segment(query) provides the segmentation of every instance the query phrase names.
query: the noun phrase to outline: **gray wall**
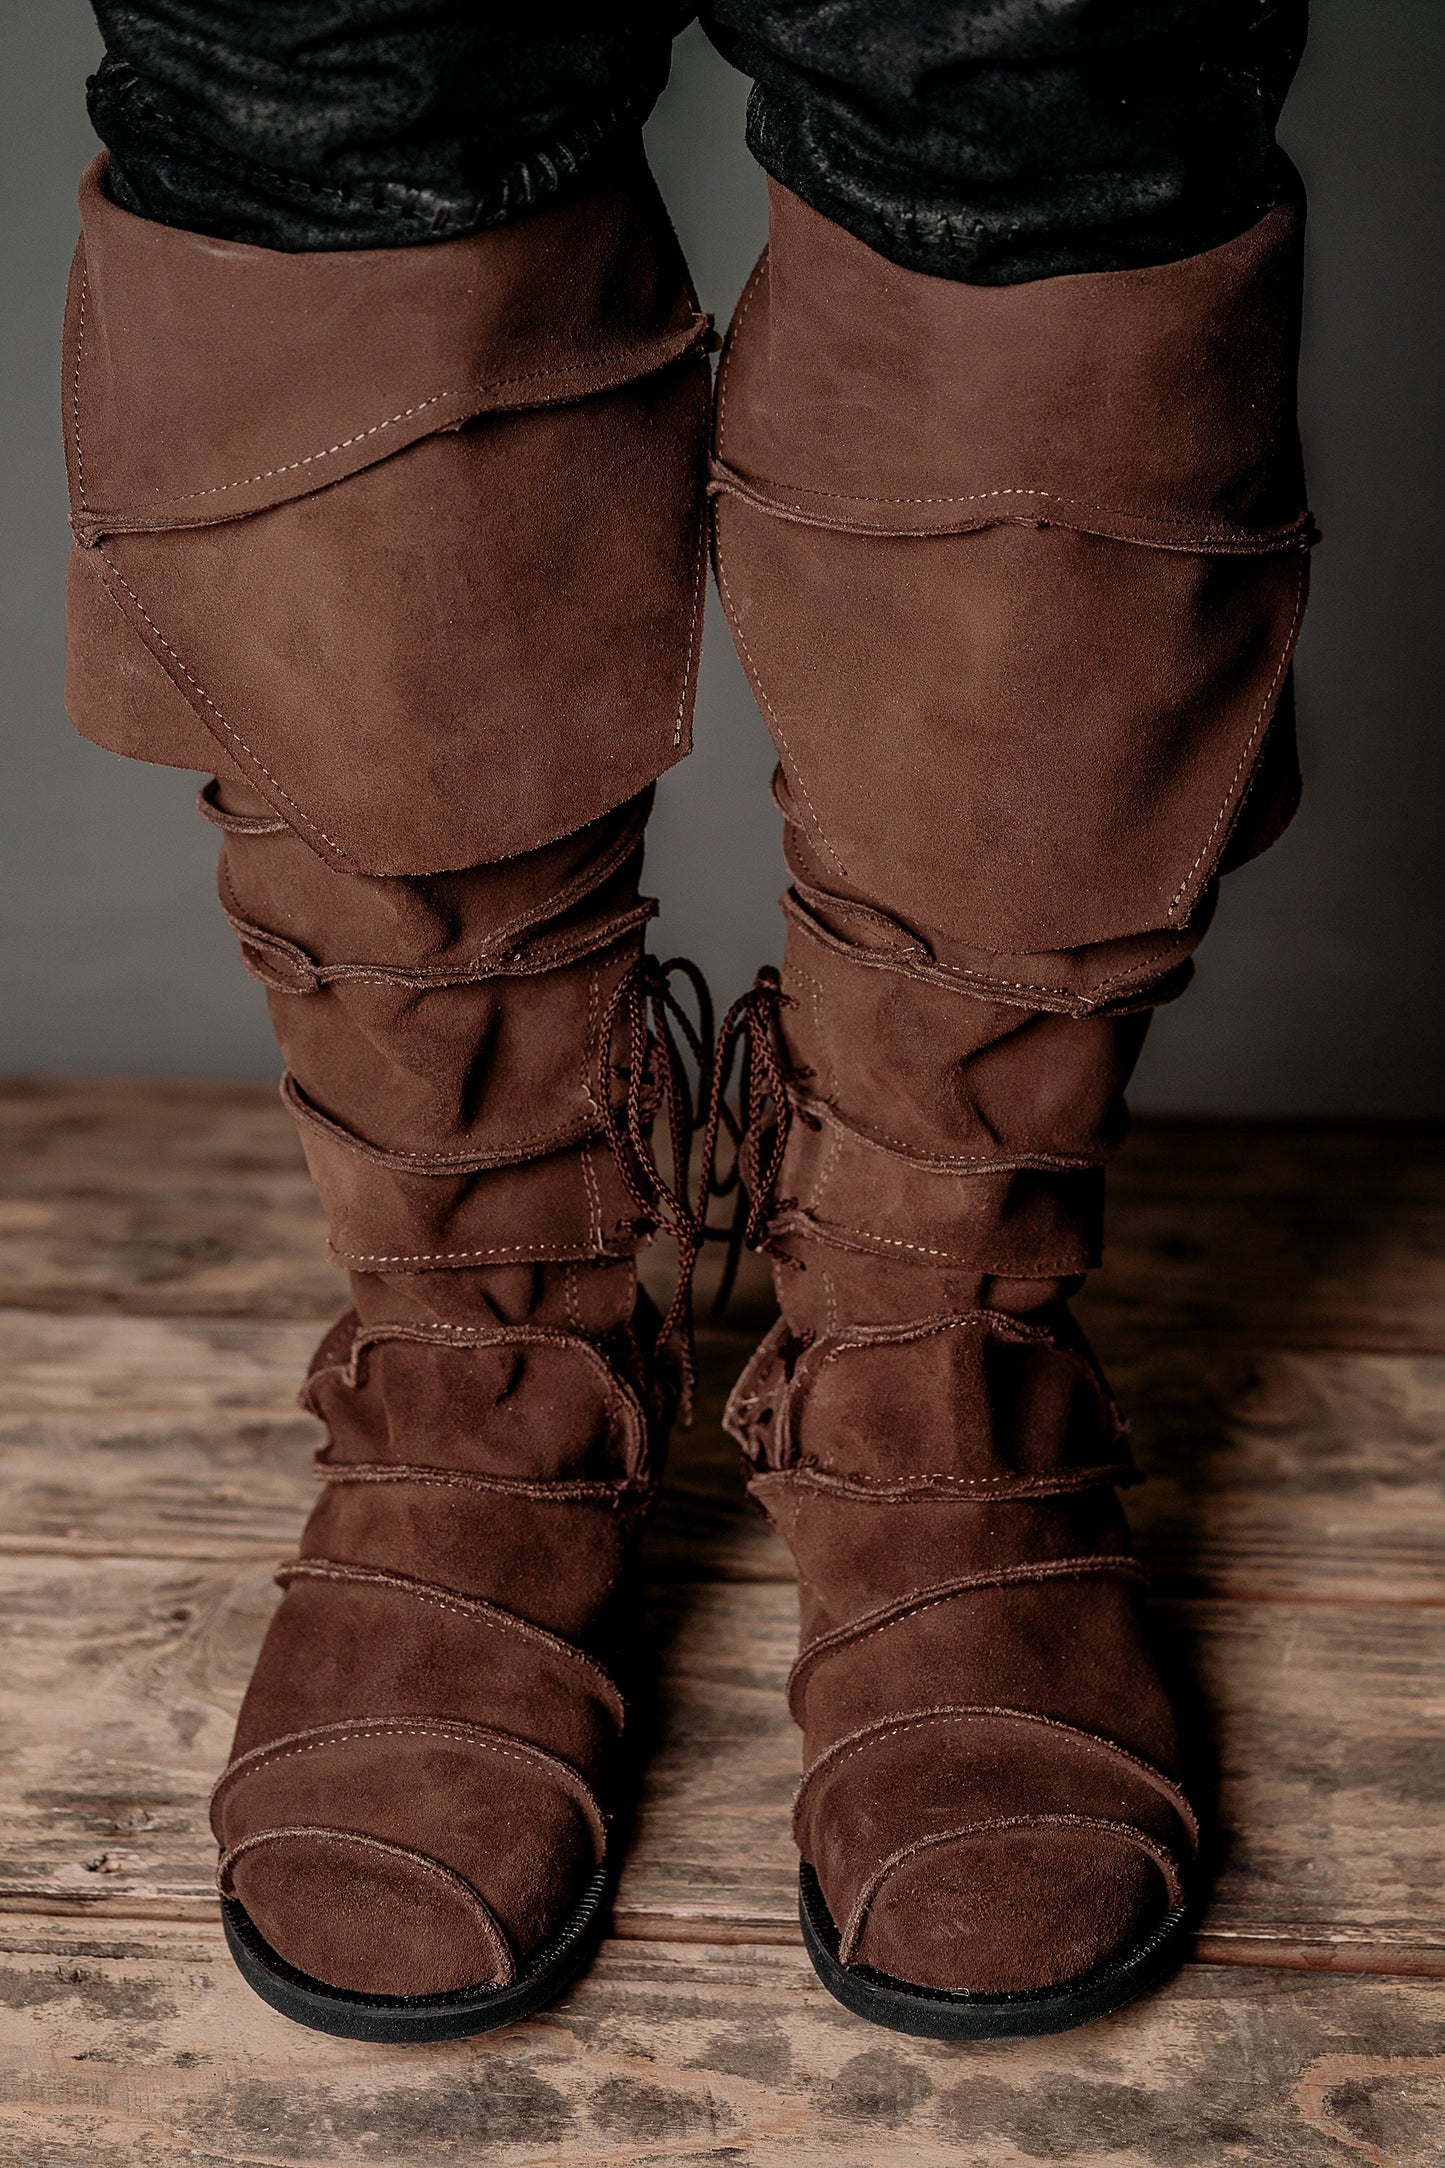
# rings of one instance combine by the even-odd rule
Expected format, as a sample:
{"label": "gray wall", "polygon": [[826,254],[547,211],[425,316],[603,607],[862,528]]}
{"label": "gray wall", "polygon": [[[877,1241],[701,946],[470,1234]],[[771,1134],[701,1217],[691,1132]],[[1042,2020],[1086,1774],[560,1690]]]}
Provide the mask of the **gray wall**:
{"label": "gray wall", "polygon": [[[1445,1112],[1445,868],[1440,721],[1445,668],[1441,525],[1445,203],[1445,9],[1439,0],[1316,0],[1313,46],[1288,115],[1287,138],[1312,190],[1312,266],[1304,408],[1316,503],[1325,535],[1299,671],[1308,784],[1305,810],[1275,852],[1231,879],[1190,997],[1160,1015],[1135,1103],[1180,1109],[1357,1114]],[[65,543],[54,359],[78,170],[90,151],[81,88],[97,48],[85,0],[5,0],[0,25],[0,167],[3,171],[3,409],[0,724],[0,1068],[270,1074],[277,1068],[258,994],[241,973],[211,893],[212,833],[193,817],[191,778],[121,763],[73,736],[60,711],[61,582]],[[649,872],[666,905],[661,942],[697,954],[725,998],[780,944],[772,900],[781,882],[776,818],[765,796],[771,751],[717,616],[712,617],[699,703],[697,755],[662,785]],[[763,191],[740,138],[745,90],[692,31],[681,43],[672,86],[651,127],[652,153],[709,306],[725,316],[762,239]]]}

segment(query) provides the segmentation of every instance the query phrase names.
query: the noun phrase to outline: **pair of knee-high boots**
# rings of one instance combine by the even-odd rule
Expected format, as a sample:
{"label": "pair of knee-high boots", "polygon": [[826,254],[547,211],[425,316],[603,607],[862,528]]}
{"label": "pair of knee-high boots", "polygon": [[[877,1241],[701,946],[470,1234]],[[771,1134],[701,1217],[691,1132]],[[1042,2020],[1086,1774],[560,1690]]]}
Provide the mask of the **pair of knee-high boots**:
{"label": "pair of knee-high boots", "polygon": [[[803,1647],[788,1690],[806,1750],[795,1814],[809,1952],[835,1995],[881,2023],[946,2037],[1056,2029],[1124,2001],[1178,1950],[1196,1838],[1173,1717],[1141,1631],[1139,1575],[1112,1487],[1129,1473],[1124,1426],[1066,1304],[1098,1253],[1103,1176],[1151,1006],[1182,986],[1222,868],[1269,842],[1294,802],[1287,690],[1310,541],[1293,420],[1300,207],[1287,199],[1235,243],[1163,268],[983,290],[902,271],[775,188],[769,249],[739,307],[720,368],[709,466],[710,332],[642,164],[580,200],[435,248],[290,257],[146,224],[85,179],[63,386],[74,521],[69,702],[78,727],[114,751],[214,772],[202,809],[222,831],[221,895],[276,1021],[294,1113],[354,1303],[315,1356],[305,1399],[327,1426],[319,1496],[264,1645],[213,1809],[229,1938],[246,1976],[275,2005],[328,2030],[401,2040],[476,2031],[536,2008],[577,1968],[604,1921],[624,1790],[629,1587],[682,1369],[635,1267],[659,1227],[697,1239],[684,1179],[689,1097],[637,886],[651,784],[687,750],[710,522],[719,590],[777,747],[790,870],[787,961],[737,1011],[749,1121],[740,1152],[752,1233],[774,1256],[781,1314],[729,1405],[751,1486],[798,1558]],[[652,1155],[654,1122],[672,1132],[671,1179]]]}

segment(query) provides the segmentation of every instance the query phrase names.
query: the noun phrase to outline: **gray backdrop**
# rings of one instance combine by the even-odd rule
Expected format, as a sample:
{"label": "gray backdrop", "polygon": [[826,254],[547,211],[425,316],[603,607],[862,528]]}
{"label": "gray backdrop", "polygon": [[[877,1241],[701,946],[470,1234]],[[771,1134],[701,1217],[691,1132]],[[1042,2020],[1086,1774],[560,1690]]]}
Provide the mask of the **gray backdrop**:
{"label": "gray backdrop", "polygon": [[[1313,45],[1287,117],[1286,138],[1311,187],[1313,249],[1303,396],[1316,506],[1326,536],[1299,667],[1307,802],[1290,835],[1266,859],[1231,878],[1192,993],[1159,1017],[1135,1103],[1184,1110],[1416,1114],[1445,1112],[1445,865],[1441,848],[1442,566],[1442,265],[1445,253],[1445,9],[1440,0],[1316,0]],[[258,990],[242,975],[212,893],[213,833],[193,816],[193,779],[120,762],[73,736],[61,713],[61,600],[65,534],[55,378],[61,301],[74,228],[73,182],[91,148],[81,91],[98,46],[85,0],[4,0],[0,23],[0,171],[3,175],[3,459],[0,884],[0,1068],[272,1075],[277,1067]],[[648,869],[665,905],[661,942],[696,954],[724,999],[779,947],[777,819],[766,797],[771,750],[716,613],[709,622],[693,759],[663,780]],[[680,42],[672,85],[650,129],[653,156],[708,306],[725,318],[763,236],[763,189],[741,143],[745,89],[693,31]]]}

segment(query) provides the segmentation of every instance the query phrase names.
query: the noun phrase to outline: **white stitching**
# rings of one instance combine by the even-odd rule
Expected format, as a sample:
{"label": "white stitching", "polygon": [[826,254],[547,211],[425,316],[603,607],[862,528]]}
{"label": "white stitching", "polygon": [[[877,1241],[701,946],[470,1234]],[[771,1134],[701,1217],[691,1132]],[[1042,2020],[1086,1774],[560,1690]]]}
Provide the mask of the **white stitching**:
{"label": "white stitching", "polygon": [[[865,1126],[843,1115],[831,1101],[799,1093],[796,1100],[836,1133],[840,1146],[845,1137],[860,1147],[888,1158],[902,1158],[910,1168],[930,1174],[951,1175],[966,1169],[1006,1173],[1031,1171],[1066,1172],[1092,1171],[1108,1161],[1079,1155],[1023,1151],[996,1158],[981,1154],[945,1154],[929,1152],[911,1140]],[[815,1205],[822,1188],[821,1179],[812,1200]]]}
{"label": "white stitching", "polygon": [[1056,1812],[981,1819],[928,1835],[892,1852],[865,1881],[840,1937],[840,1954],[847,1963],[858,1950],[869,1911],[894,1869],[925,1852],[982,1835],[1011,1830],[1062,1827],[1111,1832],[1134,1843],[1159,1867],[1172,1906],[1182,1897],[1182,1876],[1175,1856],[1134,1825],[1116,1818]]}
{"label": "white stitching", "polygon": [[719,375],[717,459],[725,471],[721,480],[731,493],[761,495],[768,491],[863,504],[892,505],[923,505],[985,502],[1010,496],[1035,497],[1064,506],[1156,526],[1176,528],[1203,541],[1252,541],[1262,538],[1291,538],[1308,526],[1309,512],[1303,510],[1291,524],[1260,530],[1234,524],[1215,529],[1195,529],[1187,519],[1105,506],[1037,488],[1010,486],[961,495],[877,496],[853,491],[830,490],[799,482],[779,482],[767,477],[755,483],[728,466],[722,455],[729,367],[742,326],[762,279],[769,270],[769,252],[765,250],[749,279],[735,313]]}
{"label": "white stitching", "polygon": [[705,496],[699,506],[698,519],[698,542],[693,587],[693,601],[688,646],[684,669],[682,687],[674,729],[673,748],[677,752],[681,747],[684,722],[687,714],[689,692],[693,682],[693,665],[705,586],[708,532],[708,515]]}
{"label": "white stitching", "polygon": [[512,1497],[539,1503],[597,1503],[615,1511],[621,1508],[626,1493],[636,1497],[641,1487],[628,1477],[612,1482],[562,1479],[529,1481],[462,1469],[435,1468],[418,1464],[332,1461],[318,1456],[313,1463],[313,1474],[319,1483],[343,1490],[373,1485],[398,1485],[452,1489],[490,1497]]}
{"label": "white stitching", "polygon": [[515,1954],[503,1929],[486,1900],[464,1876],[416,1848],[374,1837],[366,1833],[322,1824],[293,1824],[257,1831],[228,1848],[217,1865],[217,1883],[223,1895],[230,1895],[226,1882],[240,1858],[257,1847],[283,1839],[301,1837],[355,1844],[406,1860],[412,1867],[432,1876],[468,1900],[481,1920],[496,1953],[501,1959],[504,1975],[503,1985],[509,1985],[516,1975]]}
{"label": "white stitching", "polygon": [[370,1163],[421,1178],[448,1179],[479,1173],[512,1170],[539,1158],[562,1154],[595,1134],[584,1114],[573,1115],[557,1130],[511,1137],[488,1153],[426,1153],[382,1148],[321,1112],[289,1069],[282,1075],[281,1098],[294,1119]]}
{"label": "white stitching", "polygon": [[600,1192],[593,1163],[591,1143],[587,1142],[581,1146],[580,1156],[583,1175],[588,1197],[591,1219],[589,1234],[596,1251],[600,1253],[603,1248],[602,1216]]}
{"label": "white stitching", "polygon": [[85,308],[88,284],[88,263],[82,241],[80,287],[78,301],[77,341],[72,389],[73,436],[75,444],[77,493],[79,508],[83,513],[86,505],[80,420],[80,385],[85,323]]}
{"label": "white stitching", "polygon": [[740,626],[724,567],[720,527],[714,522],[714,551],[718,586],[732,634],[740,652],[756,695],[771,721],[781,750],[789,763],[809,813],[815,834],[843,877],[847,879],[847,869],[824,831],[800,769],[776,711],[763,686],[757,664]]}
{"label": "white stitching", "polygon": [[269,781],[303,822],[341,859],[350,855],[307,815],[224,716],[149,615],[139,597],[111,558],[99,549],[98,554],[130,597],[140,615],[151,629],[160,644],[227,733],[242,749],[253,764]]}
{"label": "white stitching", "polygon": [[491,1728],[464,1720],[443,1720],[441,1724],[418,1721],[414,1723],[361,1719],[325,1727],[328,1735],[291,1743],[281,1742],[257,1748],[235,1760],[220,1776],[212,1790],[212,1802],[232,1778],[288,1758],[361,1739],[392,1737],[440,1738],[455,1744],[475,1745],[528,1766],[540,1764],[565,1773],[561,1788],[566,1790],[569,1776],[595,1814],[598,1828],[605,1832],[607,1816],[586,1778],[561,1756],[538,1744],[516,1740],[512,1746],[501,1745]]}
{"label": "white stitching", "polygon": [[327,1561],[302,1557],[286,1563],[275,1577],[288,1587],[291,1580],[316,1580],[339,1585],[382,1587],[405,1594],[440,1609],[480,1622],[495,1624],[562,1657],[572,1659],[602,1683],[615,1706],[611,1711],[620,1726],[624,1698],[615,1680],[599,1662],[574,1644],[484,1598],[453,1598],[423,1582],[380,1569],[349,1567],[339,1570]]}
{"label": "white stitching", "polygon": [[1190,544],[1256,544],[1251,554],[1272,554],[1269,544],[1290,546],[1306,529],[1310,515],[1304,511],[1288,524],[1261,529],[1232,524],[1217,528],[1197,527],[1186,518],[1109,506],[1033,487],[1007,486],[979,492],[951,495],[875,496],[859,492],[831,490],[799,482],[781,482],[765,477],[755,481],[718,461],[724,472],[715,478],[722,489],[756,504],[759,509],[805,512],[805,505],[777,503],[787,493],[860,505],[945,505],[983,503],[1007,497],[1037,498],[1059,506],[1154,528],[1176,530]]}
{"label": "white stitching", "polygon": [[1276,692],[1289,665],[1305,604],[1308,560],[1301,558],[1297,579],[1295,609],[1281,655],[1255,724],[1234,771],[1215,820],[1198,855],[1186,874],[1168,908],[1167,916],[1173,916],[1210,848],[1228,810],[1237,784],[1263,733],[1273,718]]}
{"label": "white stitching", "polygon": [[860,1733],[825,1750],[808,1768],[800,1782],[795,1807],[796,1813],[813,1778],[826,1767],[832,1770],[869,1747],[939,1721],[962,1717],[1003,1718],[1064,1733],[1130,1766],[1152,1783],[1179,1810],[1181,1819],[1197,1840],[1198,1824],[1194,1811],[1181,1787],[1154,1764],[1103,1734],[1041,1712],[1002,1705],[970,1705],[940,1704],[914,1714],[864,1727]]}
{"label": "white stitching", "polygon": [[[762,685],[758,669],[739,624],[725,572],[719,522],[714,511],[713,524],[714,557],[718,587],[731,630],[758,699],[771,720],[783,754],[790,763],[820,843],[845,877],[847,869],[826,836],[775,709]],[[764,250],[738,304],[719,373],[717,437],[720,452],[724,430],[729,373],[739,334],[768,265],[768,255]]]}
{"label": "white stitching", "polygon": [[[594,967],[590,975],[588,987],[585,1038],[581,1059],[583,1095],[586,1102],[600,1118],[602,1109],[592,1082],[592,1063],[597,1030],[596,1020],[600,975],[600,967]],[[597,1052],[600,1072],[602,1057],[600,1048]]]}
{"label": "white stitching", "polygon": [[[865,950],[831,932],[818,918],[796,883],[780,901],[785,916],[805,935],[829,953],[840,954],[857,965],[894,971],[927,984],[939,984],[968,998],[983,999],[991,992],[1006,1000],[1007,991],[1047,997],[1067,1005],[1060,1013],[1088,1017],[1112,989],[1144,976],[1157,963],[1174,953],[1168,946],[1154,949],[1144,958],[1079,992],[1038,982],[1014,981],[971,968],[940,963],[917,943],[886,953]],[[885,914],[846,899],[828,897],[827,901],[897,931]],[[958,985],[963,978],[979,982],[977,987]]]}
{"label": "white stitching", "polygon": [[861,1619],[820,1636],[802,1650],[792,1666],[787,1688],[790,1698],[795,1684],[814,1659],[840,1650],[853,1650],[870,1636],[968,1594],[1004,1588],[1038,1586],[1057,1579],[1090,1578],[1115,1572],[1143,1580],[1148,1576],[1138,1560],[1126,1554],[1086,1554],[1076,1558],[1031,1561],[965,1577],[931,1592],[925,1588],[917,1597],[900,1599],[870,1620]]}
{"label": "white stitching", "polygon": [[995,1499],[1065,1497],[1106,1484],[1119,1484],[1133,1475],[1132,1469],[1124,1462],[1107,1463],[1028,1478],[1007,1477],[971,1479],[940,1473],[923,1473],[899,1480],[840,1472],[819,1460],[801,1459],[787,1466],[763,1468],[749,1480],[754,1484],[771,1483],[782,1489],[798,1486],[875,1503],[909,1503],[939,1491],[964,1497],[980,1496]]}
{"label": "white stitching", "polygon": [[488,1248],[445,1253],[354,1253],[329,1245],[333,1258],[340,1263],[354,1266],[447,1263],[518,1255],[526,1258],[564,1260],[571,1258],[572,1252],[568,1245],[562,1243],[540,1244],[498,1245]]}
{"label": "white stitching", "polygon": [[[813,1233],[817,1239],[833,1247],[847,1249],[856,1244],[866,1247],[875,1244],[905,1250],[941,1261],[964,1265],[978,1265],[978,1259],[965,1253],[929,1246],[842,1223],[826,1223],[806,1210],[782,1215],[774,1223],[777,1232]],[[1030,1259],[1027,1277],[1035,1278],[1060,1272],[1087,1269],[1087,1264],[1078,1254],[1050,1260]],[[981,1267],[998,1273],[1002,1267]]]}
{"label": "white stitching", "polygon": [[[462,388],[436,394],[327,448],[254,475],[161,499],[162,504],[179,504],[254,485],[300,469],[349,448],[453,398],[467,398],[517,385],[582,373],[611,362],[656,351],[659,356],[656,366],[659,370],[673,360],[681,359],[698,339],[708,320],[700,315],[695,318],[685,343],[673,350],[672,343],[679,333],[601,352],[554,367],[498,378],[490,378]],[[607,386],[593,386],[594,391],[612,388]]]}
{"label": "white stitching", "polygon": [[719,371],[718,394],[717,445],[720,457],[725,424],[727,392],[731,365],[743,324],[761,283],[769,268],[769,252],[765,248],[754,268],[740,298],[728,336],[722,362]]}

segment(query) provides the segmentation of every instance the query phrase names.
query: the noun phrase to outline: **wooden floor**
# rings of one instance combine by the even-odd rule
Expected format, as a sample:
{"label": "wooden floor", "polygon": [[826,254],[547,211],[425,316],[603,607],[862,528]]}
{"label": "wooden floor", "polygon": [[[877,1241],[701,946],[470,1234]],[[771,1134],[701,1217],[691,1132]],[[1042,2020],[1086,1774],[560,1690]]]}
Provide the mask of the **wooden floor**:
{"label": "wooden floor", "polygon": [[661,1669],[661,1735],[608,1943],[590,1974],[555,2010],[502,2036],[433,2050],[372,2049],[306,2034],[265,2010],[232,1974],[217,1931],[205,1806],[284,1555],[311,1494],[312,1424],[294,1409],[295,1379],[340,1295],[290,1128],[271,1093],[247,1088],[65,1082],[0,1088],[0,1627],[0,2163],[12,2168],[461,2168],[461,2164],[757,2163],[968,2168],[1222,2168],[1233,2163],[1420,2168],[1445,2162],[1445,1140],[1439,1133],[1166,1124],[1140,1128],[1116,1181],[1110,1260],[1087,1316],[1132,1413],[1148,1483],[1134,1509],[1169,1645],[1218,1770],[1214,1893],[1192,1964],[1144,2005],[1058,2041],[976,2050],[908,2042],[851,2020],[816,1986],[797,1941],[787,1811],[799,1750],[780,1695],[795,1625],[787,1556],[741,1495],[716,1410],[759,1322],[755,1288],[731,1329],[706,1334],[703,1419],[679,1441],[649,1559]]}

